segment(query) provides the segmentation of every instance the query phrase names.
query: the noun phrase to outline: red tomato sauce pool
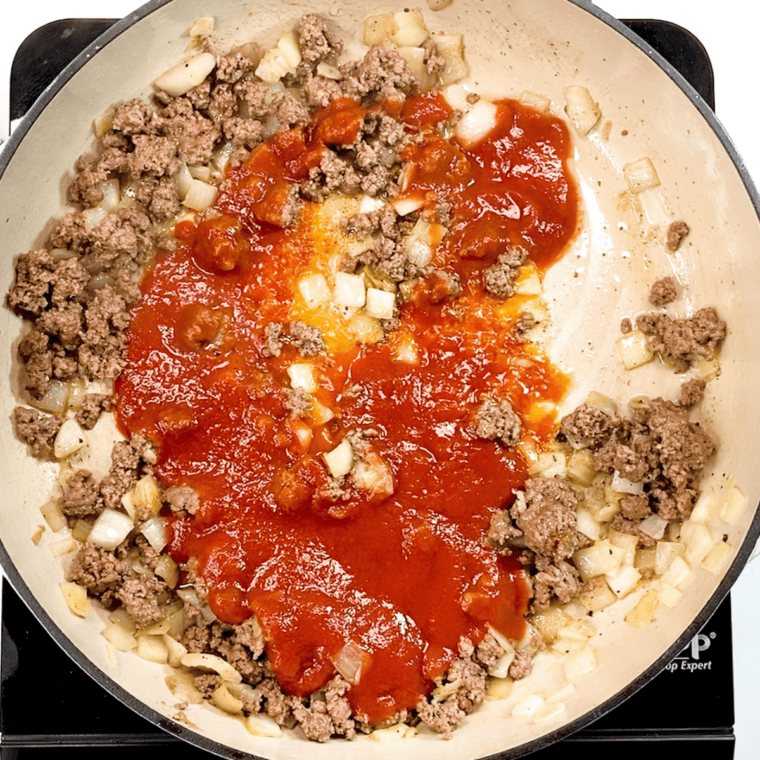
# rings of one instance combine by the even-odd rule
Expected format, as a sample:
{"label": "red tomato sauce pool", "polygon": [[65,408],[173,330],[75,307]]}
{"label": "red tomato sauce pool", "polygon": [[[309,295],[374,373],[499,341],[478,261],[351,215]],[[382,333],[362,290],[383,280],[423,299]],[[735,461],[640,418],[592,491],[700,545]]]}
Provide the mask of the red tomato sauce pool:
{"label": "red tomato sauce pool", "polygon": [[[126,368],[117,382],[117,415],[123,432],[145,434],[157,447],[156,475],[163,486],[182,485],[196,489],[201,505],[195,515],[169,516],[169,553],[180,563],[196,557],[198,574],[208,587],[208,603],[220,620],[236,625],[255,613],[267,638],[267,657],[282,687],[291,694],[308,695],[334,677],[339,654],[353,651],[358,668],[347,696],[356,712],[375,723],[416,705],[457,657],[461,637],[478,644],[490,625],[513,640],[523,636],[529,589],[520,564],[495,553],[483,541],[493,514],[508,505],[527,477],[527,461],[519,449],[476,438],[474,415],[486,392],[507,398],[523,420],[523,437],[540,445],[549,439],[554,419],[541,404],[561,400],[569,382],[539,351],[518,339],[480,284],[481,273],[507,244],[526,246],[540,272],[558,258],[577,229],[577,195],[567,164],[571,144],[563,122],[510,101],[500,103],[498,124],[485,141],[468,151],[436,128],[451,112],[440,97],[421,96],[379,106],[400,118],[419,139],[406,149],[406,197],[422,197],[427,208],[444,199],[450,210],[451,227],[433,254],[436,266],[459,275],[465,288],[453,303],[432,303],[422,291],[401,305],[399,334],[414,342],[418,363],[398,361],[398,336],[305,360],[288,344],[277,358],[265,352],[264,328],[272,321],[287,322],[298,278],[315,255],[314,206],[306,203],[296,223],[280,228],[286,195],[319,161],[325,145],[351,143],[365,111],[350,101],[339,101],[316,115],[313,125],[284,132],[256,149],[246,163],[230,172],[213,217],[176,226],[176,251],[159,251],[142,284],[143,298],[132,312]],[[382,488],[359,488],[349,476],[339,499],[333,492],[323,454],[336,448],[347,435],[361,432],[387,477]],[[333,416],[294,418],[286,406],[291,364],[311,362],[320,386],[314,396]]]}

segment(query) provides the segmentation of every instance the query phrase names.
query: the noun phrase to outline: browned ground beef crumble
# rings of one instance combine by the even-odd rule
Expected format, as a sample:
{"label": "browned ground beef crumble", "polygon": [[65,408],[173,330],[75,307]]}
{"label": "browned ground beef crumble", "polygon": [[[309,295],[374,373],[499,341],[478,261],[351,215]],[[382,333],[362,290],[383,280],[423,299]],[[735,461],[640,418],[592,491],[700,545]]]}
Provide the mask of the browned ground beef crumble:
{"label": "browned ground beef crumble", "polygon": [[[136,99],[117,105],[97,155],[80,157],[67,197],[76,208],[57,221],[46,248],[20,255],[6,305],[29,322],[18,348],[24,391],[33,402],[42,398],[55,380],[115,380],[122,368],[130,306],[138,299],[141,271],[159,245],[172,246],[160,225],[178,214],[181,206],[175,178],[182,164],[207,164],[221,144],[229,141],[234,165],[275,129],[308,122],[311,111],[336,97],[349,96],[367,104],[384,97],[403,97],[417,89],[415,77],[395,49],[376,44],[360,62],[337,63],[343,45],[316,15],[306,15],[297,27],[303,61],[284,84],[302,89],[302,100],[287,90],[276,93],[254,76],[255,60],[239,51],[221,57],[212,75],[188,93],[176,99],[158,91],[152,104]],[[216,654],[238,669],[249,689],[242,694],[245,713],[265,713],[283,727],[299,726],[309,739],[349,738],[373,728],[352,711],[344,695],[350,685],[338,675],[310,698],[291,697],[281,690],[267,662],[262,634],[253,618],[235,627],[216,620],[207,605],[204,585],[194,574],[192,561],[182,569],[194,594],[181,600],[156,570],[159,556],[136,529],[119,548],[109,552],[85,541],[67,575],[109,609],[125,607],[139,628],[161,619],[166,604],[182,604],[186,621],[181,641],[189,651]],[[585,404],[563,419],[557,436],[560,447],[591,450],[598,473],[617,472],[642,485],[642,495],[623,497],[610,527],[638,536],[644,546],[652,541],[636,527],[650,513],[678,521],[689,515],[698,493],[700,474],[715,446],[705,430],[688,419],[688,409],[701,401],[704,383],[685,381],[679,404],[655,398],[633,409],[630,417],[612,416]],[[531,576],[533,612],[575,598],[585,587],[572,561],[573,552],[588,542],[576,527],[576,508],[582,496],[572,484],[557,478],[533,477],[509,507],[495,515],[487,538],[497,551],[520,556]],[[298,190],[301,197],[320,202],[333,192],[393,198],[402,168],[400,150],[411,136],[390,115],[370,114],[353,146],[331,151]],[[402,217],[386,202],[377,210],[355,215],[344,226],[357,241],[372,240],[364,252],[344,262],[344,268],[395,283],[428,277],[431,302],[455,299],[462,287],[455,275],[419,262],[402,243],[419,215]],[[432,696],[395,719],[427,725],[445,737],[485,699],[487,672],[505,652],[490,633],[478,646],[461,640],[458,660],[436,685],[455,684],[451,696],[441,701]],[[114,444],[109,473],[99,480],[86,470],[73,472],[57,500],[71,527],[79,520],[93,520],[107,507],[119,509],[123,495],[152,470],[149,443],[139,437]],[[725,325],[709,307],[684,320],[658,313],[639,315],[635,325],[649,337],[650,346],[684,371],[696,356],[711,357],[725,336]],[[19,405],[12,414],[16,432],[35,458],[50,459],[62,418]],[[477,436],[509,446],[519,440],[522,422],[506,400],[484,399],[475,420]],[[318,330],[297,321],[289,325],[271,323],[265,330],[267,351],[277,357],[287,341],[306,357],[324,352],[324,339]],[[485,289],[499,299],[513,295],[515,278],[528,253],[523,248],[510,248],[484,274]],[[131,190],[134,205],[99,216],[87,212],[103,200],[102,181],[113,179]],[[90,393],[75,415],[82,428],[91,429],[110,406],[109,393]],[[175,513],[196,513],[199,498],[191,489],[175,485],[161,493],[164,506]],[[531,650],[518,650],[508,672],[514,680],[528,675],[537,640]],[[676,297],[675,283],[662,280],[653,290],[652,305],[665,306]],[[286,403],[294,417],[309,413],[309,395],[293,390]],[[435,75],[445,63],[430,40],[425,47],[426,70]],[[219,684],[218,675],[197,675],[196,688],[209,696]],[[294,193],[280,221],[286,227],[297,217],[300,199]],[[668,246],[674,251],[689,229],[683,224],[668,231]],[[330,80],[316,72],[319,62],[337,65],[343,78]],[[534,323],[533,316],[525,313],[514,328],[522,336]],[[358,452],[374,431],[359,431],[350,442]],[[431,221],[451,223],[445,201]]]}

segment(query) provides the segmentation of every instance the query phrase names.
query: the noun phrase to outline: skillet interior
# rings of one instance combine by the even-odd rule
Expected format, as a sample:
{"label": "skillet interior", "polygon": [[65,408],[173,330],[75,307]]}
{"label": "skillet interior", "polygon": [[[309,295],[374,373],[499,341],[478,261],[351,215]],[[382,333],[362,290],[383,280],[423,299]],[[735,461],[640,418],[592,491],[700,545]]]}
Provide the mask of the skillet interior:
{"label": "skillet interior", "polygon": [[[516,95],[526,88],[550,96],[554,109],[562,108],[562,87],[573,82],[588,86],[612,126],[608,140],[578,140],[577,170],[587,205],[586,229],[563,261],[548,274],[544,287],[555,316],[549,351],[576,379],[568,407],[596,388],[622,400],[644,391],[674,397],[679,379],[654,363],[628,374],[621,371],[613,350],[620,318],[644,309],[647,286],[664,274],[674,273],[688,288],[680,304],[684,313],[715,304],[732,329],[722,354],[722,376],[711,384],[703,412],[721,443],[714,467],[716,484],[731,475],[749,498],[742,520],[725,529],[736,552],[723,579],[700,571],[675,610],[661,612],[643,634],[621,622],[625,606],[607,617],[600,646],[600,668],[584,682],[563,716],[543,724],[506,720],[508,705],[494,701],[470,717],[448,743],[428,735],[390,750],[407,758],[426,756],[432,749],[443,758],[481,757],[504,751],[515,756],[575,729],[605,711],[670,659],[714,610],[754,545],[760,526],[750,526],[760,487],[754,461],[755,423],[748,407],[757,355],[753,339],[760,327],[747,284],[757,280],[759,264],[754,254],[759,235],[756,192],[737,168],[735,152],[705,107],[673,71],[665,70],[626,38],[621,26],[591,7],[562,1],[455,2],[443,12],[426,14],[431,27],[464,32],[475,88],[485,95]],[[115,101],[148,92],[146,84],[180,57],[187,41],[181,36],[195,18],[208,12],[202,2],[151,3],[110,31],[90,64],[79,59],[37,105],[5,151],[0,196],[4,225],[4,255],[0,264],[0,287],[6,291],[12,279],[12,256],[34,247],[61,209],[62,178],[70,172],[74,159],[91,147],[90,119]],[[84,623],[70,616],[56,586],[63,573],[44,548],[35,547],[29,538],[40,521],[38,509],[50,490],[54,471],[32,461],[5,429],[1,475],[17,498],[0,516],[3,561],[15,587],[79,663],[142,714],[167,727],[176,701],[165,687],[163,670],[127,654],[110,661],[99,633],[104,624],[94,615]],[[339,742],[316,746],[289,736],[276,741],[255,738],[225,717],[201,707],[187,716],[199,727],[202,746],[228,755],[233,748],[266,757],[354,756],[358,747]],[[269,42],[314,4],[262,2],[249,12],[230,0],[215,5],[221,48],[253,38]],[[655,161],[663,183],[640,225],[619,210],[618,199],[624,188],[621,165],[646,155]],[[387,9],[369,2],[326,4],[325,15],[348,36],[359,29],[364,16]],[[687,219],[693,233],[676,256],[670,256],[646,233],[674,218]],[[4,310],[0,319],[0,355],[7,366],[20,323]],[[15,403],[16,380],[9,369],[2,373],[1,412],[7,420]],[[389,750],[362,739],[366,755],[385,755]],[[200,735],[184,726],[179,732],[194,739]]]}

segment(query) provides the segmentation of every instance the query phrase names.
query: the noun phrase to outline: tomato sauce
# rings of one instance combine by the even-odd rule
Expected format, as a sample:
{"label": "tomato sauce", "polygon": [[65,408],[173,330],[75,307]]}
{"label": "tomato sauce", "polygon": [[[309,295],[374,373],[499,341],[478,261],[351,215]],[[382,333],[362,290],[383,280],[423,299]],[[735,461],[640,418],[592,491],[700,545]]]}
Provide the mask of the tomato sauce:
{"label": "tomato sauce", "polygon": [[[408,167],[403,195],[422,198],[429,211],[446,201],[453,224],[434,252],[435,265],[458,274],[465,287],[456,301],[443,303],[416,296],[400,305],[401,327],[380,343],[354,345],[310,359],[319,384],[314,399],[331,414],[294,419],[286,405],[290,365],[306,361],[288,344],[277,357],[265,351],[264,329],[273,321],[288,322],[296,297],[296,281],[314,265],[320,208],[306,202],[296,223],[283,227],[284,199],[320,160],[327,146],[351,144],[367,111],[352,101],[337,101],[316,115],[311,125],[286,131],[259,146],[244,165],[230,171],[212,217],[176,225],[177,250],[159,251],[142,284],[143,297],[132,311],[126,367],[117,382],[117,417],[124,433],[141,432],[159,451],[155,472],[162,484],[192,486],[201,504],[195,515],[171,516],[169,552],[179,563],[196,557],[198,573],[209,589],[208,604],[220,620],[236,625],[255,613],[266,635],[268,660],[284,690],[304,696],[326,685],[346,651],[359,652],[357,672],[347,696],[356,712],[374,723],[414,707],[455,660],[462,636],[479,643],[490,625],[514,640],[524,635],[529,589],[518,561],[498,555],[483,543],[492,515],[509,504],[528,476],[523,450],[476,438],[475,413],[485,393],[508,398],[524,422],[524,439],[540,446],[549,439],[555,418],[545,404],[560,401],[569,382],[536,348],[517,340],[501,305],[483,293],[479,276],[506,245],[523,245],[541,272],[559,257],[577,228],[577,195],[567,164],[571,144],[562,122],[508,100],[500,104],[498,124],[483,144],[468,150],[440,132],[451,111],[439,96],[421,96],[379,105],[420,136],[405,150]],[[360,487],[350,476],[336,495],[323,455],[359,430],[386,476],[380,487]],[[414,344],[416,361],[398,359],[403,341]]]}

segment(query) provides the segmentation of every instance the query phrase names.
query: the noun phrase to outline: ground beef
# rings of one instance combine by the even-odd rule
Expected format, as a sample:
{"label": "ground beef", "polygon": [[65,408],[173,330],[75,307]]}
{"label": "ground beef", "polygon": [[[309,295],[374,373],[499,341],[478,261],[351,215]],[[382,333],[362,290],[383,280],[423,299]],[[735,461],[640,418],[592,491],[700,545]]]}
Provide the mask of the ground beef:
{"label": "ground beef", "polygon": [[360,62],[351,62],[339,66],[345,78],[344,91],[347,95],[360,98],[365,103],[378,99],[393,98],[402,98],[416,87],[417,80],[409,67],[395,47],[378,44],[371,47]]}
{"label": "ground beef", "polygon": [[563,604],[568,602],[583,590],[583,583],[575,566],[564,560],[552,561],[546,556],[538,555],[535,559],[535,574],[531,576],[532,584],[532,591],[531,608],[533,612],[545,609],[553,603]]}
{"label": "ground beef", "polygon": [[515,657],[508,670],[508,675],[514,680],[519,680],[528,676],[532,669],[532,659],[526,651],[517,650]]}
{"label": "ground beef", "polygon": [[588,404],[582,404],[570,414],[563,417],[560,423],[561,436],[575,449],[586,448],[596,449],[608,441],[612,434],[614,426],[613,420],[605,413],[599,409]]}
{"label": "ground beef", "polygon": [[100,491],[100,485],[92,473],[86,470],[78,470],[69,479],[64,486],[58,503],[64,515],[71,518],[95,516],[100,513],[105,506]]}
{"label": "ground beef", "polygon": [[653,306],[660,307],[666,306],[676,300],[678,296],[678,290],[675,278],[671,276],[667,276],[660,279],[655,282],[650,290],[649,297],[649,301]]}
{"label": "ground beef", "polygon": [[263,350],[265,355],[276,357],[280,356],[284,344],[283,329],[282,323],[276,322],[271,322],[266,325],[264,331],[264,343]]}
{"label": "ground beef", "polygon": [[487,292],[499,298],[506,299],[514,294],[514,283],[520,267],[528,257],[528,252],[524,247],[515,246],[509,248],[498,256],[497,262],[483,270],[483,286]]}
{"label": "ground beef", "polygon": [[138,628],[142,628],[163,618],[163,611],[159,603],[167,588],[165,583],[155,575],[143,574],[137,577],[126,580],[116,594],[117,598],[122,602]]}
{"label": "ground beef", "polygon": [[297,722],[308,738],[320,742],[324,742],[334,736],[341,736],[350,739],[354,737],[356,732],[356,726],[353,716],[353,711],[344,694],[350,688],[350,684],[341,677],[337,675],[325,686],[324,690],[311,695],[307,700],[293,700],[293,714]]}
{"label": "ground beef", "polygon": [[112,508],[118,508],[124,494],[132,488],[137,482],[142,464],[139,448],[139,444],[135,445],[131,442],[119,441],[113,445],[111,456],[112,463],[108,474],[100,483],[100,493],[106,506]]}
{"label": "ground beef", "polygon": [[647,336],[649,349],[661,355],[672,364],[675,370],[679,372],[686,371],[691,365],[695,357],[700,356],[711,360],[726,336],[726,323],[721,320],[713,307],[700,309],[692,318],[675,318],[665,314],[648,313],[639,315],[636,320],[636,327]]}
{"label": "ground beef", "polygon": [[683,240],[688,234],[690,230],[687,224],[682,221],[676,221],[669,226],[666,235],[666,247],[670,252],[674,252],[678,250]]}
{"label": "ground beef", "polygon": [[195,514],[199,506],[199,498],[194,489],[182,486],[173,486],[163,491],[163,499],[173,513],[186,513],[191,515]]}
{"label": "ground beef", "polygon": [[315,64],[323,61],[335,64],[343,49],[343,42],[328,31],[323,20],[317,14],[307,14],[300,19],[298,30],[298,35],[302,58],[307,64]]}
{"label": "ground beef", "polygon": [[67,575],[67,579],[84,587],[91,594],[99,599],[107,608],[114,605],[118,591],[123,586],[131,571],[129,563],[118,559],[113,553],[95,546],[91,543],[85,542],[76,555]]}
{"label": "ground beef", "polygon": [[301,356],[306,357],[311,357],[316,356],[325,351],[325,343],[321,330],[313,326],[309,326],[299,320],[294,322],[290,326],[288,336],[288,341],[294,346]]}
{"label": "ground beef", "polygon": [[679,405],[685,407],[693,407],[698,405],[702,401],[706,385],[705,381],[699,378],[690,378],[681,384],[679,400]]}
{"label": "ground beef", "polygon": [[90,393],[85,395],[82,405],[75,415],[75,419],[84,430],[91,430],[95,425],[103,412],[110,411],[111,407],[111,396],[106,394]]}
{"label": "ground beef", "polygon": [[642,451],[640,447],[634,448],[625,444],[610,442],[600,448],[594,455],[594,465],[596,470],[600,472],[618,472],[620,476],[634,482],[643,482],[651,472],[651,464],[646,451]]}
{"label": "ground beef", "polygon": [[459,650],[460,658],[455,661],[443,679],[439,679],[438,684],[457,683],[457,690],[443,701],[439,701],[434,697],[421,700],[416,707],[419,719],[434,730],[442,734],[444,739],[450,739],[453,731],[465,717],[482,704],[485,699],[487,678],[487,673],[483,665],[474,658],[475,651],[470,642],[465,640],[460,642]]}
{"label": "ground beef", "polygon": [[509,511],[516,526],[523,534],[526,546],[538,556],[544,556],[556,561],[563,560],[569,557],[587,541],[576,531],[576,509],[582,497],[578,491],[566,482],[558,478],[535,477],[528,480],[525,485],[524,499],[516,498]]}
{"label": "ground beef", "polygon": [[313,403],[311,397],[307,392],[300,388],[293,389],[289,388],[285,390],[286,396],[285,401],[285,405],[289,412],[295,417],[304,417],[308,415],[312,409]]}
{"label": "ground beef", "polygon": [[488,440],[496,440],[507,446],[514,445],[520,438],[522,427],[521,419],[514,411],[508,400],[486,399],[477,410],[475,419],[476,423],[476,436]]}
{"label": "ground beef", "polygon": [[53,447],[55,439],[62,423],[62,419],[48,414],[42,414],[33,408],[19,406],[14,409],[13,420],[16,435],[28,446],[30,455],[40,459],[53,459]]}

